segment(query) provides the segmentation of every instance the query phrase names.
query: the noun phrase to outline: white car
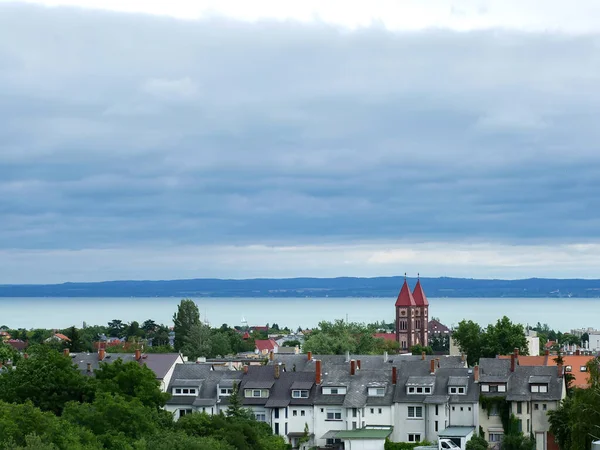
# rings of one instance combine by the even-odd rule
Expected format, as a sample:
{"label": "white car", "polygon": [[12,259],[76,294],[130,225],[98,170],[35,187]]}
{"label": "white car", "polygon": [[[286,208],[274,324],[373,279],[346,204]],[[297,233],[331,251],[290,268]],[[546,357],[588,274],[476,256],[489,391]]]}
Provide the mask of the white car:
{"label": "white car", "polygon": [[460,450],[460,447],[454,443],[454,442],[449,439],[441,439],[440,442],[440,449],[456,449]]}

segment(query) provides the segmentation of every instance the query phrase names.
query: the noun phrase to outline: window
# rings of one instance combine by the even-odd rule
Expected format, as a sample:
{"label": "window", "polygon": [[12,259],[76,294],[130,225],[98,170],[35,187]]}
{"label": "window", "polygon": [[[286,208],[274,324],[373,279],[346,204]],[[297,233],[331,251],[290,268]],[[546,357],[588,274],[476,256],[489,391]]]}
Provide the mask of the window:
{"label": "window", "polygon": [[252,390],[252,397],[261,397],[261,390]]}
{"label": "window", "polygon": [[464,407],[460,407],[461,412],[464,411]]}
{"label": "window", "polygon": [[374,408],[370,408],[370,413],[373,414],[374,414]]}
{"label": "window", "polygon": [[408,393],[410,394],[414,394],[415,392],[415,388],[413,387],[409,387],[408,389]]}
{"label": "window", "polygon": [[220,395],[223,396],[229,396],[233,393],[233,389],[231,388],[220,388]]}
{"label": "window", "polygon": [[530,430],[530,419],[527,419],[527,431],[529,434]]}
{"label": "window", "polygon": [[547,410],[547,405],[545,402],[543,405],[542,403],[542,408],[544,411]]}
{"label": "window", "polygon": [[381,387],[382,388],[369,388],[368,393],[369,396],[384,396],[385,394],[385,388]]}
{"label": "window", "polygon": [[356,418],[358,413],[357,408],[352,408],[352,417]]}
{"label": "window", "polygon": [[486,384],[482,384],[481,387],[481,391],[484,392],[489,392],[489,385]]}
{"label": "window", "polygon": [[490,385],[489,388],[489,392],[498,392],[498,386],[496,385]]}
{"label": "window", "polygon": [[455,406],[452,406],[452,411],[455,411]]}
{"label": "window", "polygon": [[419,434],[408,434],[408,442],[420,442],[421,440],[421,435]]}
{"label": "window", "polygon": [[498,416],[499,414],[499,410],[498,405],[497,403],[493,403],[490,408],[489,414],[491,415],[489,416]]}
{"label": "window", "polygon": [[356,421],[353,421],[352,424],[352,428],[354,431],[357,427],[357,425]]}
{"label": "window", "polygon": [[308,398],[308,390],[293,390],[292,393],[292,397],[295,398]]}
{"label": "window", "polygon": [[434,428],[435,432],[438,432],[439,424],[438,426],[438,421],[435,421],[434,424]]}
{"label": "window", "polygon": [[334,421],[335,420],[342,420],[342,414],[341,409],[327,409],[327,416],[326,414],[327,419],[326,420]]}
{"label": "window", "polygon": [[499,433],[491,433],[490,431],[489,436],[489,442],[501,442],[502,440],[503,435]]}
{"label": "window", "polygon": [[565,368],[565,372],[569,372],[568,373],[572,372],[572,367],[571,365],[567,365]]}
{"label": "window", "polygon": [[297,416],[297,411],[295,410],[292,411],[292,416]]}
{"label": "window", "polygon": [[456,394],[457,392],[457,388],[455,387],[450,387],[450,394]]}
{"label": "window", "polygon": [[274,417],[275,419],[279,419],[280,414],[279,413],[279,408],[275,408],[274,411]]}
{"label": "window", "polygon": [[278,435],[279,433],[279,423],[275,423],[274,426],[274,434]]}
{"label": "window", "polygon": [[423,416],[423,410],[422,406],[409,406],[408,409],[408,417],[411,418],[422,418]]}
{"label": "window", "polygon": [[407,320],[405,319],[401,319],[399,322],[399,329],[402,330],[407,330]]}
{"label": "window", "polygon": [[324,387],[323,390],[323,394],[340,395],[345,395],[346,393],[346,387]]}
{"label": "window", "polygon": [[191,388],[174,388],[175,394],[186,395],[196,395],[196,389]]}
{"label": "window", "polygon": [[255,415],[256,420],[260,422],[266,422],[266,413],[264,412],[256,412]]}
{"label": "window", "polygon": [[439,405],[436,404],[435,407],[435,415],[438,415],[439,411],[438,412]]}
{"label": "window", "polygon": [[518,432],[521,433],[523,432],[522,425],[522,420],[518,420]]}
{"label": "window", "polygon": [[580,372],[587,372],[587,366],[580,366]]}
{"label": "window", "polygon": [[423,388],[421,387],[417,387],[416,390],[417,393],[419,394],[423,393]]}
{"label": "window", "polygon": [[175,394],[181,394],[181,390],[180,388],[176,388],[175,390]]}
{"label": "window", "polygon": [[502,385],[498,385],[497,388],[498,392],[506,392],[506,385],[504,384],[500,384]]}
{"label": "window", "polygon": [[534,404],[534,409],[537,410],[539,410],[539,404],[537,403]]}
{"label": "window", "polygon": [[301,410],[301,416],[305,416],[305,411],[303,410]]}
{"label": "window", "polygon": [[468,411],[472,411],[472,407],[469,406],[468,409]]}
{"label": "window", "polygon": [[463,387],[459,387],[458,389],[458,393],[461,394],[465,394],[465,388]]}
{"label": "window", "polygon": [[182,417],[193,412],[192,409],[180,409],[179,412],[179,417]]}
{"label": "window", "polygon": [[517,414],[522,414],[522,402],[517,402]]}
{"label": "window", "polygon": [[424,393],[426,394],[430,394],[431,392],[431,388],[429,387],[425,387],[424,389]]}
{"label": "window", "polygon": [[[382,408],[378,408],[378,414],[382,414]],[[546,406],[544,403],[544,408],[545,410],[545,406]]]}

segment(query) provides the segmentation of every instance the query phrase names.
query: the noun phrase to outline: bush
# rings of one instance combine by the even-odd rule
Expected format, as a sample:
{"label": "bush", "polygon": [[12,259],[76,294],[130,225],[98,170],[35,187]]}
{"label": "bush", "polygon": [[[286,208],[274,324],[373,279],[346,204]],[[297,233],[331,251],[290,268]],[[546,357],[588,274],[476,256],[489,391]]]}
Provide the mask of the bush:
{"label": "bush", "polygon": [[396,443],[386,439],[384,446],[384,450],[411,450],[415,448],[415,447],[432,445],[432,443],[428,441],[412,442],[400,442]]}

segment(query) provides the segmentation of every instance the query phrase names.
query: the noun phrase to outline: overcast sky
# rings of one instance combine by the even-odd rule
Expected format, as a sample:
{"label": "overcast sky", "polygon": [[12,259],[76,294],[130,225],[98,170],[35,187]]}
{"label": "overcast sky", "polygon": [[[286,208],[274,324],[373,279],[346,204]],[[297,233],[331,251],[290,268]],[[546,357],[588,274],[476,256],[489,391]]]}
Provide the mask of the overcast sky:
{"label": "overcast sky", "polygon": [[258,1],[58,0],[15,2],[0,0],[0,283],[18,283],[207,277],[367,276],[411,274],[497,278],[600,277],[600,1],[579,0],[576,8],[562,1]]}

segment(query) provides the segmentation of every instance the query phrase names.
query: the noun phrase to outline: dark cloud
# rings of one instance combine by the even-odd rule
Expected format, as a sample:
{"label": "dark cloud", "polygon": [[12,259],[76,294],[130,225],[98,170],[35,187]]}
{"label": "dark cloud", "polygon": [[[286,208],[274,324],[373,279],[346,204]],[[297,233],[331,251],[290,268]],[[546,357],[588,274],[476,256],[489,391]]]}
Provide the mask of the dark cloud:
{"label": "dark cloud", "polygon": [[0,249],[71,249],[163,245],[295,244],[407,239],[417,241],[484,240],[511,244],[597,241],[600,234],[600,154],[597,150],[600,89],[600,37],[593,35],[528,34],[496,30],[465,33],[437,31],[393,33],[377,28],[349,32],[322,25],[264,22],[251,24],[225,20],[186,21],[70,9],[49,9],[2,4],[0,8],[0,156]]}

